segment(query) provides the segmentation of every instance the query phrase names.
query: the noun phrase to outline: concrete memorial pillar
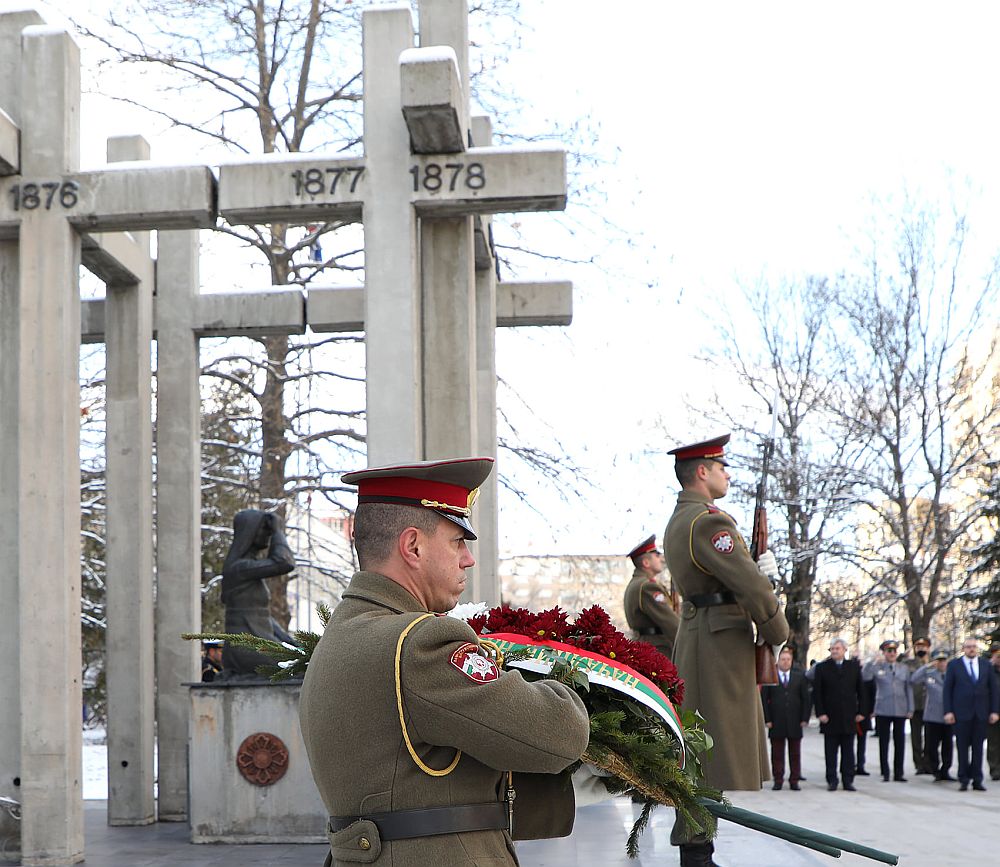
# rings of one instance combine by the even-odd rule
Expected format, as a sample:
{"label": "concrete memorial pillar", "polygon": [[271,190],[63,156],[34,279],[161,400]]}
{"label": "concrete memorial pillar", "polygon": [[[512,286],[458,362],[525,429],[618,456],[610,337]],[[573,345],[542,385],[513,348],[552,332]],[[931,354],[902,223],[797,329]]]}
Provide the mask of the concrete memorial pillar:
{"label": "concrete memorial pillar", "polygon": [[[32,653],[19,656],[19,683],[32,694],[32,704],[20,706],[21,844],[24,864],[68,863],[82,859],[80,583],[79,496],[79,350],[81,323],[77,281],[82,258],[110,274],[110,322],[119,348],[141,342],[142,313],[113,287],[141,283],[143,270],[131,240],[99,233],[162,227],[182,228],[214,224],[214,179],[208,167],[126,167],[79,173],[79,53],[67,31],[37,24],[27,26],[15,15],[0,22],[7,48],[11,45],[11,29],[19,26],[18,94],[0,127],[3,166],[18,171],[0,180],[0,240],[17,243],[18,269],[3,268],[1,298],[17,300],[16,382],[16,412],[3,414],[4,444],[16,439],[16,546],[1,553],[18,564],[18,641],[32,640]],[[136,770],[128,774],[123,797],[138,778],[150,791],[140,799],[139,812],[147,811],[152,785],[151,736],[136,733]],[[112,448],[110,476],[128,480],[131,458],[124,454],[121,439],[134,433],[109,425]],[[142,370],[122,364],[112,377],[122,408],[131,400]],[[109,604],[120,624],[128,616],[131,629],[150,629],[128,599],[112,592]],[[128,555],[118,542],[112,559],[125,553],[116,569],[129,569],[143,558],[140,545]],[[5,129],[12,123],[20,134],[15,153]],[[146,732],[151,732],[151,715],[144,711]],[[149,687],[140,701],[149,707]]]}
{"label": "concrete memorial pillar", "polygon": [[[469,601],[482,601],[494,605],[500,602],[498,496],[499,458],[497,452],[496,293],[497,288],[495,255],[493,249],[491,219],[488,214],[477,218],[475,269],[476,421],[477,419],[475,454],[497,456],[497,465],[482,487],[479,499],[477,524],[480,529],[477,547],[477,571],[465,593]],[[475,116],[471,123],[471,141],[474,146],[485,147],[492,145],[492,124],[487,116]]]}
{"label": "concrete memorial pillar", "polygon": [[188,689],[181,684],[200,680],[198,644],[178,639],[183,632],[200,630],[201,619],[200,370],[198,339],[190,324],[199,289],[199,233],[178,231],[158,234],[157,285],[157,414],[156,431],[157,457],[156,487],[157,495],[157,583],[155,667],[157,688],[156,705],[158,757],[158,818],[165,821],[184,821],[188,816],[188,780],[189,704]]}
{"label": "concrete memorial pillar", "polygon": [[[147,231],[132,236],[142,271],[141,279],[110,279],[106,295],[106,382],[107,404],[106,458],[107,512],[106,597],[106,667],[108,706],[108,824],[113,825],[143,825],[155,821],[153,754],[154,750],[153,573],[151,367],[153,268]],[[149,143],[136,135],[108,140],[108,162],[149,160]]]}
{"label": "concrete memorial pillar", "polygon": [[414,35],[409,3],[366,9],[363,14],[364,119],[365,173],[361,179],[364,184],[366,376],[367,400],[367,445],[369,464],[376,465],[415,459],[423,454],[423,373],[421,363],[421,311],[416,214],[410,205],[409,134],[400,109],[400,79],[398,59],[402,51],[413,47]]}
{"label": "concrete memorial pillar", "polygon": [[[25,865],[81,861],[83,838],[81,787],[82,739],[79,518],[79,329],[78,272],[80,264],[80,240],[62,213],[62,203],[76,204],[78,189],[64,177],[78,169],[80,84],[78,47],[68,32],[35,24],[21,31],[21,173],[5,182],[2,208],[13,208],[19,215],[19,259],[18,448],[18,571],[20,582],[20,637],[31,640],[31,652],[20,654],[20,683],[31,690],[31,703],[22,702],[21,743],[22,858]],[[50,197],[56,208],[44,206]]]}
{"label": "concrete memorial pillar", "polygon": [[[365,226],[366,280],[361,303],[346,290],[309,293],[309,321],[314,330],[338,330],[337,321],[363,323],[366,333],[369,465],[496,451],[479,438],[479,365],[473,216],[566,207],[565,153],[559,148],[468,147],[467,6],[464,0],[425,0],[420,4],[421,48],[414,48],[412,19],[408,4],[379,6],[364,11],[365,157],[329,158],[312,155],[221,167],[219,212],[234,225],[282,220],[294,223],[363,219]],[[510,312],[505,323],[491,315],[488,300],[481,320],[502,324],[528,324],[537,305],[555,315],[546,322],[569,321],[568,284],[531,284],[510,289],[492,287],[508,296],[496,309]],[[470,596],[498,598],[494,565],[475,580]]]}
{"label": "concrete memorial pillar", "polygon": [[[19,591],[19,427],[13,421],[19,414],[18,366],[9,360],[17,358],[20,350],[20,289],[18,244],[16,234],[0,237],[0,359],[0,406],[4,407],[0,420],[0,501],[0,548],[8,567],[0,571],[0,597],[5,601],[0,607],[0,683],[5,684],[4,699],[0,704],[0,795],[21,800],[21,691],[19,687],[21,646]],[[20,85],[22,64],[21,33],[25,27],[43,22],[35,11],[19,10],[0,13],[0,177],[18,174],[20,168],[19,127],[23,123]],[[19,852],[21,825],[0,809],[0,850]]]}

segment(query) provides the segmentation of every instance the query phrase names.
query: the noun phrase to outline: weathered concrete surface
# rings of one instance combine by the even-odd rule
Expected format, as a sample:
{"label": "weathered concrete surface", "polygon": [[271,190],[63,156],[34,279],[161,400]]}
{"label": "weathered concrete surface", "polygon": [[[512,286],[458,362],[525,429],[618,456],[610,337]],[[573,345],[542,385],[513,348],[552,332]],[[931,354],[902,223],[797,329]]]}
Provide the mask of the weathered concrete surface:
{"label": "weathered concrete surface", "polygon": [[[298,706],[301,684],[262,684],[256,685],[200,685],[191,687],[190,806],[191,841],[195,843],[233,842],[254,843],[297,842],[323,842],[327,815],[313,781],[299,727]],[[239,773],[235,758],[245,738],[260,732],[276,735],[289,751],[286,774],[268,787],[251,784]]]}
{"label": "weathered concrete surface", "polygon": [[368,460],[370,467],[423,458],[423,384],[421,366],[421,324],[416,213],[410,205],[411,189],[409,135],[400,107],[399,55],[414,44],[413,24],[409,7],[367,8],[363,14],[364,99],[365,158],[370,185],[365,207],[366,285],[365,300]]}
{"label": "weathered concrete surface", "polygon": [[410,133],[411,147],[414,153],[457,153],[464,150],[467,142],[466,101],[454,48],[443,47],[407,49],[400,57],[401,71],[401,96],[402,110]]}
{"label": "weathered concrete surface", "polygon": [[569,325],[572,320],[572,283],[567,281],[540,281],[532,283],[502,283],[498,285],[496,295],[496,325],[501,326],[550,325]]}
{"label": "weathered concrete surface", "polygon": [[0,175],[16,174],[19,168],[19,129],[10,116],[0,108]]}
{"label": "weathered concrete surface", "polygon": [[[80,780],[82,687],[81,682],[79,424],[79,290],[80,240],[62,213],[40,207],[20,212],[20,271],[18,376],[19,412],[12,420],[18,427],[18,575],[23,588],[19,600],[21,638],[34,637],[30,652],[20,654],[20,682],[32,701],[22,703],[21,752],[22,849],[26,865],[81,861],[83,854],[83,825]],[[79,49],[68,31],[37,25],[22,30],[22,114],[31,121],[22,126],[22,170],[24,178],[57,178],[78,169],[80,84]]]}
{"label": "weathered concrete surface", "polygon": [[[0,608],[0,683],[9,685],[0,704],[0,794],[20,799],[21,711],[20,665],[19,554],[19,483],[18,456],[20,431],[16,422],[19,415],[19,378],[16,364],[2,363],[0,367],[0,404],[4,409],[0,422],[0,539],[0,550],[13,566],[0,571],[0,596],[5,602]],[[32,9],[0,12],[0,108],[5,109],[13,123],[20,123],[21,31],[27,26],[41,23],[41,16]],[[7,359],[17,358],[20,351],[20,327],[18,316],[20,297],[19,254],[16,241],[0,241],[0,357]],[[21,826],[0,810],[0,848],[19,848]]]}
{"label": "weathered concrete surface", "polygon": [[157,463],[157,544],[156,559],[157,573],[155,670],[157,685],[156,703],[158,760],[158,815],[162,821],[182,821],[188,817],[188,754],[190,699],[184,683],[200,679],[198,643],[180,640],[181,633],[201,629],[201,568],[200,411],[198,339],[190,322],[199,288],[199,241],[197,231],[158,232],[158,267],[157,420],[156,425]]}
{"label": "weathered concrete surface", "polygon": [[[108,283],[106,296],[107,398],[106,473],[107,485],[106,628],[106,660],[108,707],[109,789],[109,823],[114,824],[147,824],[155,820],[154,782],[153,549],[151,377],[152,306],[154,267],[149,255],[149,233],[141,232],[128,239],[145,258],[138,279]],[[108,161],[149,159],[150,149],[144,138],[129,136],[108,140]]]}
{"label": "weathered concrete surface", "polygon": [[260,223],[281,220],[303,223],[313,220],[359,221],[362,217],[362,203],[368,192],[369,178],[365,160],[357,158],[329,158],[297,154],[290,156],[271,156],[267,163],[233,163],[220,167],[219,194],[219,214],[235,223]]}
{"label": "weathered concrete surface", "polygon": [[280,334],[303,334],[306,326],[305,293],[297,287],[274,287],[268,291],[247,293],[233,292],[201,293],[196,299],[196,310],[191,323],[198,332],[204,335],[220,336]]}
{"label": "weathered concrete surface", "polygon": [[[491,217],[483,215],[474,218],[475,234],[475,319],[476,433],[475,454],[493,456],[497,459],[497,465],[480,490],[476,520],[479,538],[475,548],[477,564],[471,587],[467,586],[463,601],[484,601],[491,604],[500,604],[498,491],[498,480],[501,469],[497,445],[497,400],[496,337],[498,298],[495,252],[492,244]],[[487,116],[477,116],[472,119],[471,130],[472,145],[487,146],[492,143],[492,124]]]}
{"label": "weathered concrete surface", "polygon": [[[77,185],[71,196],[68,189],[64,200],[62,187],[55,193],[53,211],[61,214],[80,231],[111,232],[135,229],[180,229],[214,225],[215,178],[208,166],[152,166],[148,168],[126,168],[112,167],[90,172],[61,172],[55,175],[50,171],[46,178]],[[15,210],[9,188],[18,178],[9,178],[0,182],[0,237],[15,237],[23,209]],[[30,177],[27,167],[22,167],[22,177]]]}

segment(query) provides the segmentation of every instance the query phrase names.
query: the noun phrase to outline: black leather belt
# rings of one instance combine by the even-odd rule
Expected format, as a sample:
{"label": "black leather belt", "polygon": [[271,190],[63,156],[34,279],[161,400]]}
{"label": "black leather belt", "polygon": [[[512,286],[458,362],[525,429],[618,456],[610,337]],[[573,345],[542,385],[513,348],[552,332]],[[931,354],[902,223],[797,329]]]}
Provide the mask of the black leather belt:
{"label": "black leather belt", "polygon": [[697,594],[686,598],[685,601],[689,602],[697,608],[705,608],[728,604],[732,604],[736,603],[736,596],[730,591],[723,591],[723,592],[704,594]]}
{"label": "black leather belt", "polygon": [[651,636],[658,635],[662,634],[661,630],[654,626],[650,626],[636,629],[637,634],[642,635]]}
{"label": "black leather belt", "polygon": [[486,830],[499,830],[508,828],[508,812],[505,802],[450,806],[382,812],[356,816],[330,816],[329,827],[332,832],[337,832],[358,821],[369,820],[377,826],[381,840],[385,841]]}

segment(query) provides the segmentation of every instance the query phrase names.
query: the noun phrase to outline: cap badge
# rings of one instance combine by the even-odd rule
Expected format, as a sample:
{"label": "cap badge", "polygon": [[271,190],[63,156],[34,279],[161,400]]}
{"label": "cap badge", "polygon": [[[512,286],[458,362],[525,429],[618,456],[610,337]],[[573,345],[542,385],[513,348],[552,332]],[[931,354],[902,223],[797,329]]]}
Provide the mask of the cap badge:
{"label": "cap badge", "polygon": [[471,680],[477,683],[487,683],[498,679],[500,675],[496,663],[480,654],[477,645],[470,643],[464,643],[452,655],[450,660],[451,664]]}
{"label": "cap badge", "polygon": [[725,530],[717,533],[713,536],[711,541],[714,548],[721,554],[728,554],[732,553],[735,547],[732,535],[729,531]]}

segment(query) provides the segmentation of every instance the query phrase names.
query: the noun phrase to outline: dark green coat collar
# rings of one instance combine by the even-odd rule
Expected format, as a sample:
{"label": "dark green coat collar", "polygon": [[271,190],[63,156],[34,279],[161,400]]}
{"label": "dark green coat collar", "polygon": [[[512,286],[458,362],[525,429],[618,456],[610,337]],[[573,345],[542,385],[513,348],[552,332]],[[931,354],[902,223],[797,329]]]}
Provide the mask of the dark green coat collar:
{"label": "dark green coat collar", "polygon": [[388,577],[374,572],[362,571],[354,574],[348,587],[343,594],[344,599],[351,598],[364,600],[388,609],[398,614],[409,612],[422,612],[426,610],[411,594],[396,582]]}

